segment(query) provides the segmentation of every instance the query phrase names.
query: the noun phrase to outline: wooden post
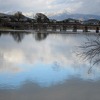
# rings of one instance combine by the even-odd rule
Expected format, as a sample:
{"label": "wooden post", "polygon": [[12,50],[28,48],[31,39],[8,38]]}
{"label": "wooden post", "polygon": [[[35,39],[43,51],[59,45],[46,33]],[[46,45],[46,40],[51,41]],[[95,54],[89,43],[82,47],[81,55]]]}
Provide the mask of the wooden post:
{"label": "wooden post", "polygon": [[99,27],[96,27],[96,33],[99,33]]}

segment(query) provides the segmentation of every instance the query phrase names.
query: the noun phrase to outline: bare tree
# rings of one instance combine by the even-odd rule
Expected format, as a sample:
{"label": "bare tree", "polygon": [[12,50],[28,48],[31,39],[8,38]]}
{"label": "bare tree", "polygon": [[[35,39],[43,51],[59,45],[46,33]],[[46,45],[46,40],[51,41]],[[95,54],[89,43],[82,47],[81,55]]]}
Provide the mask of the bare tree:
{"label": "bare tree", "polygon": [[22,18],[23,18],[22,12],[19,12],[19,11],[14,14],[14,15],[17,21],[19,22],[21,19]]}
{"label": "bare tree", "polygon": [[91,71],[92,67],[96,64],[100,64],[100,37],[98,36],[96,36],[95,40],[94,38],[90,39],[92,38],[87,38],[87,41],[82,45],[78,47],[82,50],[81,51],[80,53],[77,54],[85,60],[89,60],[90,64],[92,65],[88,71],[88,73]]}
{"label": "bare tree", "polygon": [[45,33],[37,32],[39,33],[35,33],[35,40],[40,41],[46,39],[46,38],[48,34],[49,33]]}
{"label": "bare tree", "polygon": [[11,33],[12,36],[15,41],[19,43],[20,42],[21,42],[24,37],[25,33],[15,32]]}

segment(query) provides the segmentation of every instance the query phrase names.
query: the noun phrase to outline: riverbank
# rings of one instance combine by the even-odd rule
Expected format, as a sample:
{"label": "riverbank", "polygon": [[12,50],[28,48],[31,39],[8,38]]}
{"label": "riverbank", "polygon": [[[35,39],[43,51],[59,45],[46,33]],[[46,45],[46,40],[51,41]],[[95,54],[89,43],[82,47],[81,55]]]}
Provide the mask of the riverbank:
{"label": "riverbank", "polygon": [[99,34],[100,32],[98,33],[95,32],[95,30],[90,30],[87,32],[83,32],[83,30],[77,30],[77,32],[73,32],[73,30],[69,30],[63,31],[57,30],[51,31],[53,30],[18,30],[7,28],[0,28],[0,32],[20,32],[24,33],[22,32],[29,33],[40,33],[44,34],[42,33],[55,34]]}

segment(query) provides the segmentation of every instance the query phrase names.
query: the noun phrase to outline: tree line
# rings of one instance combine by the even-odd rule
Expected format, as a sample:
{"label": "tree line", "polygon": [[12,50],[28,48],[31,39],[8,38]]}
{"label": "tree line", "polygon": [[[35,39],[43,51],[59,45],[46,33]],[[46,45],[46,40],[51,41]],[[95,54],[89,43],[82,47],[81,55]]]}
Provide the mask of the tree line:
{"label": "tree line", "polygon": [[70,18],[62,20],[63,21],[58,21],[54,19],[50,19],[45,15],[41,13],[36,13],[35,17],[33,18],[26,17],[26,16],[22,14],[23,13],[19,11],[17,12],[16,13],[12,15],[8,15],[4,14],[3,16],[0,16],[0,27],[8,27],[14,29],[32,29],[32,28],[35,22],[36,23],[70,23],[83,24],[100,24],[100,21],[95,19],[86,21],[84,21],[84,23],[82,21],[75,19]]}

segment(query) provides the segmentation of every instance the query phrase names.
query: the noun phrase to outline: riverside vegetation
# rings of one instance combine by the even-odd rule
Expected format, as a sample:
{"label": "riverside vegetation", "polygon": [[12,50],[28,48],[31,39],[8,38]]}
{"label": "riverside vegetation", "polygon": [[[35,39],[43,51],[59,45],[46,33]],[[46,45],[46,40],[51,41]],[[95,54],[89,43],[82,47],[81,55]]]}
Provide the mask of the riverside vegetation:
{"label": "riverside vegetation", "polygon": [[36,13],[35,17],[33,18],[26,17],[26,16],[21,13],[23,12],[19,12],[20,11],[16,12],[16,13],[12,15],[8,15],[6,14],[0,13],[0,29],[17,29],[22,30],[29,29],[27,30],[32,29],[33,29],[35,23],[36,24],[38,23],[43,24],[45,23],[46,25],[46,23],[51,24],[49,23],[56,24],[54,23],[61,24],[77,24],[75,25],[80,24],[84,25],[82,24],[87,25],[100,25],[100,20],[95,19],[91,19],[82,21],[77,19],[74,19],[70,18],[59,21],[58,21],[54,19],[50,19],[45,15],[41,13]]}

